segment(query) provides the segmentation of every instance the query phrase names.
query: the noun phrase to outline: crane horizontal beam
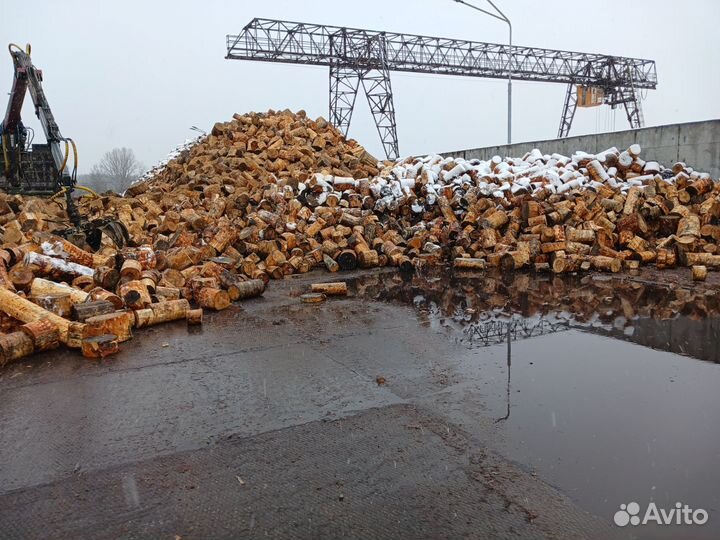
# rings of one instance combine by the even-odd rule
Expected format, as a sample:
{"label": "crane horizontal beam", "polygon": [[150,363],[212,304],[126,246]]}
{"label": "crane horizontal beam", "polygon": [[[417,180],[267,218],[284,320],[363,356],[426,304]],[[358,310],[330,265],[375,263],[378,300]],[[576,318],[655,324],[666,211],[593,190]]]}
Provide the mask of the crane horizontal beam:
{"label": "crane horizontal beam", "polygon": [[595,86],[610,89],[626,88],[641,89],[655,89],[657,82],[655,62],[651,60],[606,55],[479,42],[294,22],[255,18],[238,34],[226,36],[227,58],[259,61],[331,66],[336,65],[352,67],[359,71],[382,68],[394,71],[506,79],[511,71],[513,79]]}

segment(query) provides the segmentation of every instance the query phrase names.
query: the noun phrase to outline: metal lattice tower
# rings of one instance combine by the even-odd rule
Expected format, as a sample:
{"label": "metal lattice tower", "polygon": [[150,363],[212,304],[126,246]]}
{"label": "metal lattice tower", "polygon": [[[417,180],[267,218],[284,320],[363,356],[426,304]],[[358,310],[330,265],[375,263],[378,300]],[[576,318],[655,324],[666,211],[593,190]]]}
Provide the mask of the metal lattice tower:
{"label": "metal lattice tower", "polygon": [[569,133],[577,105],[577,86],[600,88],[603,92],[603,103],[615,107],[623,104],[631,127],[643,127],[640,90],[657,88],[656,63],[651,60],[498,44],[366,30],[256,18],[243,28],[242,33],[226,36],[227,59],[233,59],[328,66],[330,70],[329,116],[332,122],[347,136],[358,91],[361,84],[366,95],[387,157],[391,159],[399,156],[396,122],[390,78],[391,71],[506,79],[510,71],[515,80],[561,83],[568,85],[558,137],[566,137]]}

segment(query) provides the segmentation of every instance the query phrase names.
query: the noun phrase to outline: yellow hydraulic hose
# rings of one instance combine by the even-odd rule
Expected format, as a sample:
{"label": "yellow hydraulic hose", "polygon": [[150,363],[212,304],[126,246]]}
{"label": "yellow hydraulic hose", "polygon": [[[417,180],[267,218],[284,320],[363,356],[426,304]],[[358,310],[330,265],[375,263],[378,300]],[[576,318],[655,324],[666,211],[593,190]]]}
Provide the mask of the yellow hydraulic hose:
{"label": "yellow hydraulic hose", "polygon": [[67,190],[67,188],[63,187],[56,193],[50,197],[50,200],[53,201],[61,195],[63,195]]}
{"label": "yellow hydraulic hose", "polygon": [[59,175],[60,173],[61,175],[64,170],[68,160],[69,156],[69,144],[66,138],[65,143],[65,155],[64,160],[59,170]]}
{"label": "yellow hydraulic hose", "polygon": [[[72,188],[87,192],[89,194],[94,198],[98,198],[100,197],[95,191],[90,188],[85,186],[76,185]],[[64,187],[52,196],[50,200],[53,200],[64,194],[69,188]]]}
{"label": "yellow hydraulic hose", "polygon": [[93,198],[99,198],[100,196],[93,190],[92,189],[85,186],[76,185],[75,188],[86,192],[93,196]]}
{"label": "yellow hydraulic hose", "polygon": [[72,147],[73,151],[73,170],[76,171],[78,166],[78,154],[77,147],[73,139],[69,138],[66,140],[69,141]]}

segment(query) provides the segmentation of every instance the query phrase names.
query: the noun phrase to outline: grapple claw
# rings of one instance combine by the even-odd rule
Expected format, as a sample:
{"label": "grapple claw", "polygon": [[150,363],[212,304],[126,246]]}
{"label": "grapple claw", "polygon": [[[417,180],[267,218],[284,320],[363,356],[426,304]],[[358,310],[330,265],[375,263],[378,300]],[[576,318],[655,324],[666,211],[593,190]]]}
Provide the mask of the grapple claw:
{"label": "grapple claw", "polygon": [[103,234],[107,235],[119,249],[126,247],[130,242],[129,234],[126,227],[122,222],[110,219],[97,219],[90,222],[83,223],[77,227],[54,231],[55,234],[63,237],[82,248],[86,245],[90,247],[92,251],[96,251],[101,247]]}
{"label": "grapple claw", "polygon": [[[115,220],[96,220],[102,222],[97,224],[96,228],[109,237],[119,248],[123,248],[130,243],[130,239],[128,231],[124,224],[122,222]],[[97,222],[92,222],[93,224]]]}

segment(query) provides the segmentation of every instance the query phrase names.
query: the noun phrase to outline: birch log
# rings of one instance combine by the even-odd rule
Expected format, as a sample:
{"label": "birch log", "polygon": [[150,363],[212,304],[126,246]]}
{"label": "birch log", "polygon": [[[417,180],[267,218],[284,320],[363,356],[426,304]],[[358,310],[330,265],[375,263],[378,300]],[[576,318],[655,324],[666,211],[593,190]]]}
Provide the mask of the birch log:
{"label": "birch log", "polygon": [[59,339],[68,346],[74,348],[79,348],[82,333],[84,329],[84,325],[80,323],[74,323],[52,313],[6,289],[0,288],[0,309],[8,315],[25,323],[29,323],[45,319],[56,325],[59,331]]}

